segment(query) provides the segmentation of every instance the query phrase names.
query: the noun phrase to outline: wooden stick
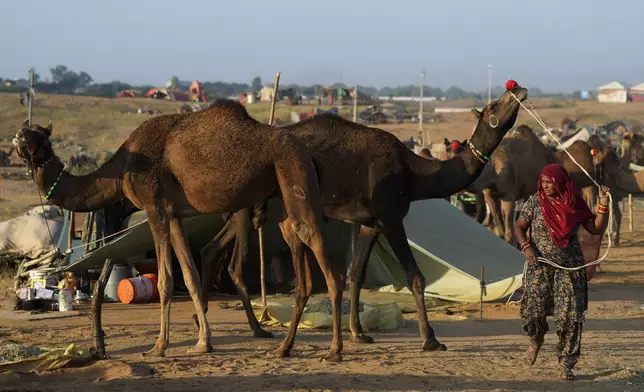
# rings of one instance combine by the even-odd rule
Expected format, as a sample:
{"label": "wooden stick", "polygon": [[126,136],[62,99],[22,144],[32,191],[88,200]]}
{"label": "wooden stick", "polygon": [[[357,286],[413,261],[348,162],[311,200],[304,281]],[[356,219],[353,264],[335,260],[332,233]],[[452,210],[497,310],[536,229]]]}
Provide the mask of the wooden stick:
{"label": "wooden stick", "polygon": [[480,290],[480,320],[483,320],[483,299],[485,291],[486,291],[484,279],[484,266],[481,266]]}
{"label": "wooden stick", "polygon": [[102,329],[102,322],[101,318],[102,312],[102,306],[104,299],[104,292],[106,284],[111,274],[114,264],[112,259],[106,259],[98,281],[97,281],[93,291],[92,308],[92,329],[94,333],[94,345],[99,359],[106,359],[107,357],[105,348],[104,333]]}
{"label": "wooden stick", "polygon": [[634,222],[633,211],[632,194],[628,193],[628,204],[629,224],[629,231],[632,235],[634,232]]}
{"label": "wooden stick", "polygon": [[[266,293],[265,276],[265,260],[264,256],[263,233],[263,229],[261,225],[258,230],[259,240],[260,268],[261,297],[262,304],[265,311],[267,307]],[[275,109],[275,105],[278,94],[279,82],[281,72],[277,72],[275,79],[274,90],[272,98],[269,119],[269,125],[273,125],[274,115]]]}

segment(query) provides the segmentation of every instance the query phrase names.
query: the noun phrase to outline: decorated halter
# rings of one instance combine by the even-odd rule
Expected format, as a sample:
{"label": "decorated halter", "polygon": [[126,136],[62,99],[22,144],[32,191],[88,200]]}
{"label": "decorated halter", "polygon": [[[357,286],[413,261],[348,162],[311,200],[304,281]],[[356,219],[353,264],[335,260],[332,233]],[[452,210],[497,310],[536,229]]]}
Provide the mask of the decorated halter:
{"label": "decorated halter", "polygon": [[[471,141],[468,141],[468,146],[474,155],[481,163],[486,164],[490,162],[490,158],[479,150],[474,145]],[[506,90],[510,90],[513,88],[518,86],[518,83],[514,80],[510,79],[505,83]],[[490,127],[495,128],[499,125],[498,117],[491,115],[489,119]],[[494,117],[494,125],[492,120]]]}

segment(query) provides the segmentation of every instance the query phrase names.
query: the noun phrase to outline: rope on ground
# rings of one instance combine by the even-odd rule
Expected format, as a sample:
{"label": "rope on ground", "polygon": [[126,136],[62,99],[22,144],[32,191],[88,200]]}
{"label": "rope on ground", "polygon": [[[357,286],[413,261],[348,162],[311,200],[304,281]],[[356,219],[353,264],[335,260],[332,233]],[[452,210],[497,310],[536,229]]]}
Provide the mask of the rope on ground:
{"label": "rope on ground", "polygon": [[[521,100],[519,100],[510,90],[510,93],[519,104],[525,109],[562,149],[570,158],[584,173],[593,183],[593,184],[599,188],[600,186],[595,180],[577,161],[568,151],[558,139],[545,124],[538,114],[529,100],[527,100],[532,110],[528,109]],[[576,271],[591,266],[600,264],[607,256],[612,244],[611,240],[612,228],[609,222],[607,229],[608,244],[605,254],[596,260],[577,267],[566,267],[562,266],[542,257],[537,257],[537,261],[544,263],[556,268],[569,271]],[[613,203],[612,196],[609,191],[607,194],[609,199],[609,220],[612,216],[613,212]],[[525,282],[528,262],[526,261],[523,269],[521,285]],[[518,288],[518,286],[511,294],[506,304],[508,306],[513,303],[519,303],[521,299],[517,301],[510,301]]]}

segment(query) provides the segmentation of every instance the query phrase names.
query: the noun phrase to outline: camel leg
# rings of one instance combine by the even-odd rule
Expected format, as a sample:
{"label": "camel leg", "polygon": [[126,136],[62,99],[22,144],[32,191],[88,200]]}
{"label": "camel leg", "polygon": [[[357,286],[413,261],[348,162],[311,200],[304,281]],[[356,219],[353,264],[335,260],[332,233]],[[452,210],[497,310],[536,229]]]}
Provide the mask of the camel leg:
{"label": "camel leg", "polygon": [[173,280],[171,264],[171,254],[169,230],[169,222],[158,214],[146,211],[150,228],[154,239],[157,257],[158,271],[159,275],[157,284],[160,298],[160,305],[161,319],[159,336],[153,349],[147,352],[143,353],[143,357],[165,357],[165,351],[168,347],[169,341],[170,308],[172,296],[173,284]]}
{"label": "camel leg", "polygon": [[351,287],[350,327],[352,334],[350,341],[353,343],[373,343],[374,339],[364,334],[359,319],[359,303],[360,291],[365,279],[366,268],[368,260],[379,234],[376,230],[365,226],[361,226],[350,269],[349,280]]}
{"label": "camel leg", "polygon": [[[218,264],[220,260],[219,256],[221,252],[229,243],[235,239],[236,231],[233,218],[226,220],[223,228],[217,234],[207,245],[202,248],[200,252],[202,263],[202,277],[201,294],[203,301],[203,307],[205,315],[208,311],[208,297],[212,284],[212,280],[218,268]],[[197,314],[193,314],[193,321],[197,329],[200,329]]]}
{"label": "camel leg", "polygon": [[500,237],[504,237],[505,233],[504,230],[504,226],[501,219],[502,215],[501,209],[500,202],[497,197],[493,194],[492,190],[488,188],[483,190],[484,199],[490,208],[490,212],[493,220],[495,234]]}
{"label": "camel leg", "polygon": [[485,207],[486,203],[485,198],[483,192],[478,192],[475,194],[476,204],[476,215],[475,220],[476,218],[477,223],[481,224],[484,222],[486,215],[486,211]]}
{"label": "camel leg", "polygon": [[170,240],[178,259],[184,278],[184,282],[194,303],[199,324],[199,339],[196,345],[190,348],[187,352],[194,353],[207,353],[212,351],[212,346],[210,341],[211,333],[204,309],[203,300],[200,290],[200,279],[190,250],[188,245],[180,218],[172,218],[170,222]]}
{"label": "camel leg", "polygon": [[423,340],[422,351],[445,351],[447,348],[436,339],[434,331],[429,322],[424,297],[425,279],[418,267],[410,247],[408,243],[406,233],[401,220],[400,222],[385,225],[384,229],[384,234],[389,244],[406,273],[409,288],[412,292],[416,302],[418,314],[420,334]]}
{"label": "camel leg", "polygon": [[250,214],[250,209],[243,209],[234,214],[233,219],[235,220],[236,234],[236,240],[233,252],[232,260],[228,268],[228,271],[234,283],[241,298],[248,321],[251,328],[254,332],[254,337],[259,338],[273,338],[273,333],[263,330],[253,311],[243,276],[243,267],[248,259],[248,253],[250,238],[253,230]]}
{"label": "camel leg", "polygon": [[95,346],[99,359],[107,359],[104,337],[104,332],[102,328],[102,322],[101,318],[102,312],[102,305],[104,301],[104,293],[106,284],[111,274],[114,263],[112,259],[106,259],[102,270],[93,290],[92,311],[92,329],[94,333]]}
{"label": "camel leg", "polygon": [[613,237],[614,245],[617,246],[619,245],[620,237],[620,233],[622,217],[622,212],[620,206],[620,201],[616,197],[613,201],[613,207],[612,211],[614,215],[609,223],[613,225],[612,227],[613,231],[612,233]]}
{"label": "camel leg", "polygon": [[595,204],[597,196],[597,191],[595,186],[591,185],[591,186],[586,187],[581,190],[582,196],[582,197],[586,202],[589,208],[593,211],[595,210]]}
{"label": "camel leg", "polygon": [[514,219],[515,201],[510,201],[502,200],[501,205],[503,213],[504,225],[504,238],[506,242],[511,243],[513,242],[513,231]]}
{"label": "camel leg", "polygon": [[305,248],[304,244],[297,236],[293,229],[286,227],[287,222],[283,222],[279,224],[281,230],[285,241],[291,249],[293,265],[296,277],[295,298],[295,303],[290,326],[286,337],[277,349],[270,354],[272,357],[288,357],[293,346],[297,328],[307,301],[311,294],[312,290],[312,285],[310,284],[310,267],[305,259]]}

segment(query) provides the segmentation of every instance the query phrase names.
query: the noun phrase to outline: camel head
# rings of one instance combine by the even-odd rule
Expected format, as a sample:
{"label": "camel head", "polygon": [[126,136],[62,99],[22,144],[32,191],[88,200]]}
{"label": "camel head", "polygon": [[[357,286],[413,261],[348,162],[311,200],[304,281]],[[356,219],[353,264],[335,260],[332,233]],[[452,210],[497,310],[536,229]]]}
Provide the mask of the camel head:
{"label": "camel head", "polygon": [[50,121],[46,128],[35,124],[29,125],[29,120],[25,120],[21,127],[17,132],[12,141],[17,153],[25,162],[30,169],[40,167],[50,160],[54,155],[50,139],[52,128],[52,122]]}
{"label": "camel head", "polygon": [[497,100],[491,102],[480,111],[476,109],[472,109],[472,113],[478,121],[471,138],[470,141],[476,148],[489,151],[494,149],[506,134],[514,125],[521,107],[520,102],[528,98],[528,90],[515,83],[512,87],[506,90],[504,94]]}
{"label": "camel head", "polygon": [[614,148],[608,143],[597,148],[593,148],[591,152],[593,160],[593,164],[595,171],[595,176],[598,183],[609,186],[614,183],[614,179],[612,177],[621,165],[620,160]]}
{"label": "camel head", "polygon": [[457,140],[450,141],[446,138],[445,137],[444,142],[444,143],[446,147],[446,151],[447,159],[450,159],[457,155],[461,153],[467,145],[467,140],[462,140],[464,141],[460,142]]}

